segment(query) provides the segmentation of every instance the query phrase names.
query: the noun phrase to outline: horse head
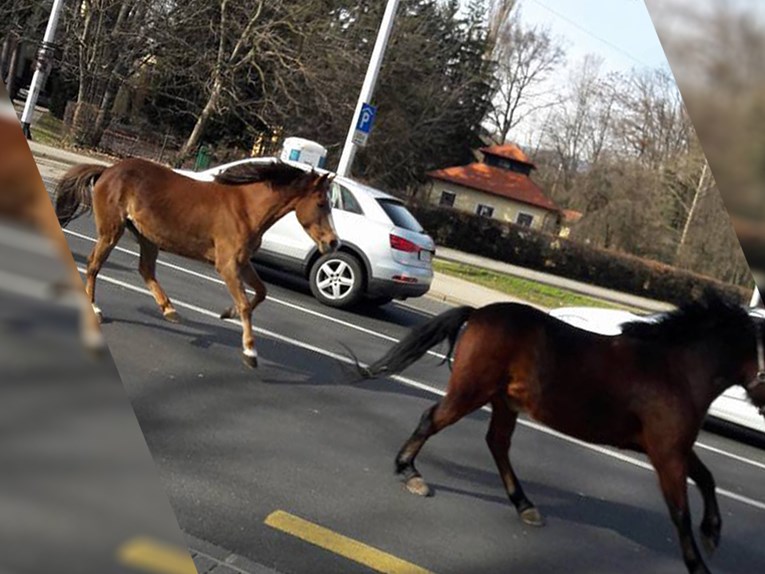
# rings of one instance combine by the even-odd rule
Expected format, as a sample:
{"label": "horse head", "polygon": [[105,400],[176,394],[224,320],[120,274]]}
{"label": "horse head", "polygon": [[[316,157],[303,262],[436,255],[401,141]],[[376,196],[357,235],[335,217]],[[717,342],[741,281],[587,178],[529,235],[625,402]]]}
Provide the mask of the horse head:
{"label": "horse head", "polygon": [[295,208],[297,219],[307,233],[316,243],[319,250],[322,254],[336,251],[339,246],[339,242],[332,219],[329,191],[333,177],[328,172],[320,175],[313,171],[304,177],[302,182],[303,188],[300,198]]}

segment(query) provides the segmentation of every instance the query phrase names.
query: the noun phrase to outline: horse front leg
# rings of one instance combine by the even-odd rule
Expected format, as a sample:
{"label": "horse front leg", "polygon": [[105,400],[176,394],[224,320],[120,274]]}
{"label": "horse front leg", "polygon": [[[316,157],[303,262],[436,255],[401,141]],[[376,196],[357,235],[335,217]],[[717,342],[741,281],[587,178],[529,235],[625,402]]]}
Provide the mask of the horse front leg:
{"label": "horse front leg", "polygon": [[[256,294],[250,302],[251,307],[251,311],[254,311],[258,305],[266,299],[267,290],[265,285],[249,262],[248,262],[241,268],[241,274],[242,278]],[[237,316],[237,310],[235,306],[232,306],[223,311],[220,315],[221,319],[228,319]]]}
{"label": "horse front leg", "polygon": [[523,522],[532,526],[543,526],[545,521],[541,514],[532,502],[527,497],[511,465],[509,454],[512,438],[516,425],[518,413],[510,408],[506,396],[498,395],[491,400],[492,412],[490,424],[486,437],[487,444],[496,464],[508,496]]}
{"label": "horse front leg", "polygon": [[649,450],[648,454],[659,477],[660,485],[673,523],[678,535],[684,562],[690,574],[709,574],[710,572],[703,559],[694,539],[687,494],[688,462],[688,456],[681,452],[664,453],[658,454]]}
{"label": "horse front leg", "polygon": [[246,365],[252,368],[256,368],[258,364],[252,329],[251,315],[252,306],[245,291],[240,273],[242,267],[233,257],[224,259],[219,257],[216,263],[216,268],[226,284],[233,299],[242,324],[242,339],[243,359]]}
{"label": "horse front leg", "polygon": [[692,450],[689,457],[689,476],[695,482],[701,493],[704,503],[704,515],[700,527],[702,538],[702,544],[710,556],[716,549],[720,541],[722,521],[715,492],[715,483],[713,475],[698,457],[698,455]]}

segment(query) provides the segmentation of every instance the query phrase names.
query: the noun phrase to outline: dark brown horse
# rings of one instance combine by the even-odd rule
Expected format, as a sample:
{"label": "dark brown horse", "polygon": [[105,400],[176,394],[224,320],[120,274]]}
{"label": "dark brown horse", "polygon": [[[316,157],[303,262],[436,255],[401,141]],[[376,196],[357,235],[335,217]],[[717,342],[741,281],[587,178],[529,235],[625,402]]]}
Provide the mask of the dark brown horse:
{"label": "dark brown horse", "polygon": [[[248,366],[258,366],[251,324],[251,312],[266,298],[266,289],[250,262],[251,255],[260,246],[262,234],[281,217],[292,211],[322,253],[337,249],[338,241],[333,225],[327,193],[331,179],[327,173],[320,175],[280,162],[261,164],[245,164],[219,175],[214,182],[200,182],[178,174],[166,167],[140,159],[128,159],[108,168],[96,165],[82,165],[72,168],[59,183],[56,192],[56,212],[62,227],[87,211],[93,211],[98,238],[87,264],[86,293],[97,315],[101,318],[101,312],[95,304],[95,286],[97,274],[127,227],[136,237],[140,246],[139,271],[167,320],[178,321],[178,314],[154,275],[159,249],[212,263],[225,282],[236,306],[223,312],[223,319],[238,313],[243,327],[243,356]],[[244,284],[255,290],[255,298],[248,300]]]}
{"label": "dark brown horse", "polygon": [[67,287],[81,301],[81,329],[83,341],[87,348],[100,352],[106,349],[98,322],[82,292],[82,281],[73,260],[66,240],[55,218],[49,197],[23,133],[19,122],[7,98],[4,86],[0,81],[0,219],[32,227],[49,241],[64,264],[68,274]]}
{"label": "dark brown horse", "polygon": [[763,358],[761,326],[742,308],[710,296],[705,302],[689,304],[656,323],[631,323],[620,336],[603,336],[577,329],[529,306],[518,304],[494,304],[478,309],[463,307],[450,310],[411,331],[381,359],[362,371],[366,378],[400,372],[440,341],[450,339],[454,353],[453,369],[445,397],[425,411],[417,428],[398,453],[395,467],[412,493],[426,496],[431,492],[414,465],[415,458],[429,437],[490,402],[493,410],[486,440],[510,499],[525,523],[541,526],[544,522],[540,513],[525,494],[509,460],[509,448],[519,412],[523,412],[552,428],[579,439],[647,453],[655,469],[672,519],[679,536],[683,557],[690,572],[708,572],[694,540],[686,490],[687,476],[697,484],[704,499],[704,515],[700,526],[704,544],[710,552],[719,544],[721,525],[713,476],[692,449],[709,404],[731,385],[742,385],[761,412],[765,403],[765,362]]}

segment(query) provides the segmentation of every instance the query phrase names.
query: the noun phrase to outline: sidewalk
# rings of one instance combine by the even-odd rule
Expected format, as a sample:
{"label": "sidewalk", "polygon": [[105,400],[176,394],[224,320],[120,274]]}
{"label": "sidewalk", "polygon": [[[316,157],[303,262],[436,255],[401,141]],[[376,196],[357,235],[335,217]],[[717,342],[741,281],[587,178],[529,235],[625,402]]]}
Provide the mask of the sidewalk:
{"label": "sidewalk", "polygon": [[32,153],[36,160],[47,160],[66,165],[67,167],[83,163],[90,163],[104,165],[110,165],[113,163],[100,154],[93,154],[64,150],[33,141],[27,141]]}
{"label": "sidewalk", "polygon": [[[513,297],[507,294],[452,276],[435,272],[431,288],[426,296],[433,299],[458,305],[468,305],[479,307],[498,302],[514,302],[527,303],[525,300]],[[548,309],[535,305],[546,312]]]}
{"label": "sidewalk", "polygon": [[[672,309],[668,304],[583,283],[532,270],[439,246],[437,246],[437,258],[450,261],[471,265],[530,280],[600,299],[647,311],[660,311]],[[427,296],[434,299],[460,305],[484,306],[493,302],[524,302],[523,300],[461,279],[440,273],[435,273],[431,289]],[[59,149],[32,141],[28,143],[35,158],[44,162],[54,162],[62,170],[78,163],[96,163],[110,166],[110,161],[102,156]]]}

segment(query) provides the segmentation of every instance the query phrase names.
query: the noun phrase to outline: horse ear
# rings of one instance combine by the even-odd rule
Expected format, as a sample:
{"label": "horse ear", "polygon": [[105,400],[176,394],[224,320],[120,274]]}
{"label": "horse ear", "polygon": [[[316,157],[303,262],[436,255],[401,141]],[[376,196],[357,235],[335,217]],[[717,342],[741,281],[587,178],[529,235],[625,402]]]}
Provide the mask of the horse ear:
{"label": "horse ear", "polygon": [[329,172],[326,172],[320,176],[316,181],[315,186],[317,189],[321,189],[327,186],[331,181]]}

